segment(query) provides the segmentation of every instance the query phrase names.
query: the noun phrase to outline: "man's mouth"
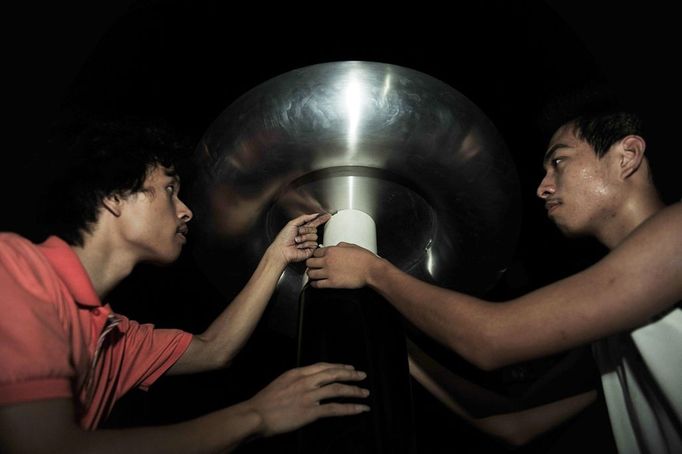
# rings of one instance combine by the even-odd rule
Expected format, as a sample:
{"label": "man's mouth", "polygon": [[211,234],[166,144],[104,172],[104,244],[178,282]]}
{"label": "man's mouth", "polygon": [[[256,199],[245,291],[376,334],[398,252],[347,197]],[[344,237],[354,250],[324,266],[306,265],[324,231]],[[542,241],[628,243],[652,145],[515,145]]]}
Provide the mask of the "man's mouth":
{"label": "man's mouth", "polygon": [[548,201],[545,203],[545,207],[549,215],[550,214],[561,204],[558,200],[550,200],[552,201]]}
{"label": "man's mouth", "polygon": [[177,228],[177,234],[181,236],[182,238],[186,240],[186,237],[188,233],[189,228],[185,225],[183,225]]}

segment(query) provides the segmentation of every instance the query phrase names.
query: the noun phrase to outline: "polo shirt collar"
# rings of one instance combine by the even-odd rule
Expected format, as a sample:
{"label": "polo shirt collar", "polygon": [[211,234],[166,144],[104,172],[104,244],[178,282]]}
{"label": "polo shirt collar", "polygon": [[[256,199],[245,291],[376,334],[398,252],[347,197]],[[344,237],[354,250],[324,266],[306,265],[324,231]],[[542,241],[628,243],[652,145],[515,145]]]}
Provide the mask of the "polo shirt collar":
{"label": "polo shirt collar", "polygon": [[47,240],[38,246],[43,254],[51,264],[53,268],[64,283],[75,300],[78,304],[93,307],[103,306],[97,295],[86,271],[80,261],[77,255],[66,242],[56,236],[50,236]]}

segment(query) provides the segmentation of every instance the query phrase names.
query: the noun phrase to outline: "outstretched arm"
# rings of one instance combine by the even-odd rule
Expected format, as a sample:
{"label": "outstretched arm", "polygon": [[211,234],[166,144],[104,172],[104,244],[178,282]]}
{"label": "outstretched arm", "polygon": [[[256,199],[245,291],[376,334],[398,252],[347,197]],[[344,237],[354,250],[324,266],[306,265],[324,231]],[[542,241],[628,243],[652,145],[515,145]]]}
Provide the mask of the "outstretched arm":
{"label": "outstretched arm", "polygon": [[248,340],[261,317],[272,295],[278,281],[287,264],[304,260],[312,256],[314,250],[317,246],[317,228],[330,218],[330,214],[314,214],[300,216],[290,222],[283,228],[265,253],[246,286],[209,327],[203,334],[195,335],[185,354],[169,369],[168,374],[179,374],[199,372],[227,366]]}
{"label": "outstretched arm", "polygon": [[[573,417],[594,402],[597,395],[592,386],[592,380],[585,381],[583,377],[573,375],[571,386],[567,388],[555,370],[549,370],[531,386],[528,394],[514,397],[500,394],[471,382],[445,367],[408,339],[408,355],[410,372],[413,378],[454,413],[481,431],[513,446],[520,446],[553,429]],[[553,399],[542,398],[536,392],[547,395],[548,386],[555,390]],[[569,361],[574,362],[577,352],[576,350]],[[558,363],[559,368],[564,368],[566,364]]]}
{"label": "outstretched arm", "polygon": [[319,404],[321,400],[342,397],[367,397],[367,391],[356,386],[338,383],[344,381],[358,381],[364,379],[364,373],[356,371],[350,366],[320,363],[286,372],[249,400],[190,421],[167,426],[116,430],[84,431],[77,425],[72,401],[68,399],[55,399],[0,406],[0,445],[5,453],[64,453],[73,454],[89,452],[106,453],[134,452],[153,453],[208,453],[229,451],[248,439],[288,432],[323,417],[353,415],[369,410],[365,405],[329,403]]}
{"label": "outstretched arm", "polygon": [[499,439],[512,446],[520,446],[553,429],[582,411],[596,400],[597,393],[593,390],[525,410],[479,418],[472,416],[459,403],[456,398],[443,389],[430,375],[410,359],[410,374],[435,397],[454,413],[478,429],[487,434]]}
{"label": "outstretched arm", "polygon": [[682,299],[682,204],[678,203],[659,212],[636,229],[625,241],[599,262],[584,271],[504,304],[491,303],[466,295],[424,283],[404,273],[391,264],[356,246],[343,244],[339,247],[321,248],[306,262],[312,287],[321,288],[355,288],[368,285],[383,296],[420,329],[483,369],[492,369],[508,364],[562,351],[626,329],[637,327]]}

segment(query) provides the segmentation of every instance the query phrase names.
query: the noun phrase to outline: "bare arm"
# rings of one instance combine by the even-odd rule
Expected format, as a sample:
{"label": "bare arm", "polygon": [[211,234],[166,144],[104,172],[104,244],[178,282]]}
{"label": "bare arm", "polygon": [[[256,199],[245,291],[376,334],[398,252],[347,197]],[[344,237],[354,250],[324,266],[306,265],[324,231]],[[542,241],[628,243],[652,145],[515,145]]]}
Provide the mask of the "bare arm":
{"label": "bare arm", "polygon": [[682,205],[678,203],[663,210],[638,227],[625,241],[598,263],[582,272],[504,304],[492,303],[424,283],[404,273],[389,263],[356,246],[349,245],[319,249],[307,263],[312,286],[319,288],[335,287],[354,288],[369,285],[388,300],[406,317],[421,329],[481,368],[488,369],[565,350],[623,330],[633,328],[645,323],[653,316],[672,306],[682,297]]}
{"label": "bare arm", "polygon": [[289,222],[282,230],[265,253],[246,286],[208,328],[204,333],[194,336],[185,354],[169,369],[168,374],[181,374],[205,371],[227,366],[248,340],[261,317],[272,295],[278,280],[288,263],[305,260],[310,257],[317,246],[317,227],[327,221],[330,215],[303,215]]}
{"label": "bare arm", "polygon": [[466,402],[477,397],[486,400],[497,400],[502,405],[509,399],[468,381],[442,366],[408,339],[410,373],[420,384],[454,413],[481,431],[500,439],[506,443],[515,446],[520,446],[549,431],[576,415],[596,400],[597,393],[593,390],[578,392],[567,397],[558,398],[554,401],[515,411],[503,410],[484,416],[477,416],[467,409]]}
{"label": "bare arm", "polygon": [[153,453],[214,452],[220,449],[230,449],[236,447],[241,441],[257,433],[260,422],[258,415],[246,408],[235,406],[187,422],[164,427],[150,427],[119,430],[83,431],[75,422],[73,405],[70,399],[55,399],[15,405],[0,408],[0,444],[10,453],[73,453],[96,452],[100,453],[143,452]]}
{"label": "bare arm", "polygon": [[411,376],[454,413],[478,429],[511,445],[516,446],[524,445],[538,436],[547,432],[576,415],[596,400],[597,392],[592,390],[542,405],[520,411],[494,415],[480,418],[472,416],[460,403],[455,396],[449,392],[423,367],[414,358],[408,357]]}
{"label": "bare arm", "polygon": [[367,406],[355,404],[320,404],[320,400],[341,397],[367,397],[367,392],[359,387],[337,383],[341,381],[358,381],[364,379],[365,375],[348,366],[320,363],[286,372],[249,400],[190,421],[167,426],[116,430],[84,431],[76,424],[72,401],[68,399],[43,400],[0,407],[0,444],[7,453],[78,453],[87,452],[108,453],[133,452],[156,453],[208,453],[231,450],[247,439],[291,431],[322,417],[352,415],[368,410]]}

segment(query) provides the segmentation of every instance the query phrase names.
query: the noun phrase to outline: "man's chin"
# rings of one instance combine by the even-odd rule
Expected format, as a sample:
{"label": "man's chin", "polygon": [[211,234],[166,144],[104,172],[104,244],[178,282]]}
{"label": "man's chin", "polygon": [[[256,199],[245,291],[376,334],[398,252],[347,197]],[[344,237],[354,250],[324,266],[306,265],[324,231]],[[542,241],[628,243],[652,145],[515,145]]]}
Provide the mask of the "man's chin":
{"label": "man's chin", "polygon": [[558,222],[555,219],[554,221],[557,227],[564,236],[568,238],[577,238],[586,236],[587,234],[574,227]]}
{"label": "man's chin", "polygon": [[181,247],[176,251],[170,252],[166,254],[160,255],[157,256],[144,261],[145,263],[149,263],[158,266],[166,266],[170,265],[176,261],[179,257],[181,252]]}

